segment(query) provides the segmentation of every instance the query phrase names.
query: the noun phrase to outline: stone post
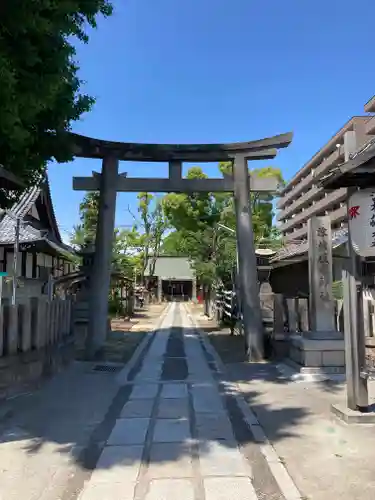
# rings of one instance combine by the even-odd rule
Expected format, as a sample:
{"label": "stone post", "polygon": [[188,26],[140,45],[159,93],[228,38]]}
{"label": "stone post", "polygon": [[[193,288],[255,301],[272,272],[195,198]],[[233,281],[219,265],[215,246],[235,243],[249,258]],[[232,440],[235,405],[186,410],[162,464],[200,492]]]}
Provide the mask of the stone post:
{"label": "stone post", "polygon": [[283,297],[281,294],[274,294],[274,307],[273,311],[274,317],[273,321],[274,327],[274,336],[278,336],[284,340],[285,334],[284,327],[285,321],[285,317]]}
{"label": "stone post", "polygon": [[297,309],[299,326],[300,328],[302,333],[304,332],[308,332],[309,330],[309,318],[308,303],[308,299],[302,298],[298,298],[297,301]]}
{"label": "stone post", "polygon": [[254,243],[250,197],[250,183],[247,157],[237,154],[234,158],[233,172],[234,182],[234,196],[236,212],[237,230],[237,240],[241,301],[244,330],[249,356],[251,361],[256,361],[263,358],[263,337],[257,271],[257,264]]}
{"label": "stone post", "polygon": [[31,348],[31,323],[32,313],[31,315],[32,307],[32,302],[29,298],[23,306],[22,327],[22,335],[21,348],[23,352],[29,351]]}
{"label": "stone post", "polygon": [[295,334],[297,331],[298,325],[298,321],[296,303],[296,299],[294,298],[288,298],[286,299],[287,307],[287,315],[289,331],[290,334]]}
{"label": "stone post", "polygon": [[112,251],[116,203],[116,191],[118,175],[119,161],[114,157],[107,157],[103,161],[100,185],[100,196],[94,260],[90,281],[89,327],[86,343],[86,355],[90,360],[104,344],[107,332],[108,323],[107,319],[108,315],[108,297],[110,285]]}
{"label": "stone post", "polygon": [[160,277],[158,277],[157,293],[157,297],[158,303],[161,303],[162,301],[162,278]]}
{"label": "stone post", "polygon": [[310,313],[311,330],[314,332],[322,332],[326,333],[335,331],[335,322],[334,301],[332,293],[332,284],[333,280],[332,271],[332,241],[330,221],[330,216],[325,216],[321,217],[312,217],[308,222],[308,236],[309,248],[308,252],[309,262]]}
{"label": "stone post", "polygon": [[7,351],[9,355],[17,354],[18,344],[18,330],[19,326],[18,321],[18,305],[10,305],[9,308],[9,321],[8,326],[7,347]]}

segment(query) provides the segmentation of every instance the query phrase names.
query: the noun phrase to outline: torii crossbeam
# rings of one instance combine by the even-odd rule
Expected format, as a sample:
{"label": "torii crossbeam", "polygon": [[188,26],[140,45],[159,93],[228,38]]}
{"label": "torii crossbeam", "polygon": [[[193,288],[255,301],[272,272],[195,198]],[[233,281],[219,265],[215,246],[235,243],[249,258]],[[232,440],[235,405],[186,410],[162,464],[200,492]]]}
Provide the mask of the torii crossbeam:
{"label": "torii crossbeam", "polygon": [[[278,149],[287,147],[292,142],[292,132],[272,137],[248,142],[224,144],[209,144],[179,145],[124,143],[90,138],[71,133],[75,156],[103,160],[101,173],[93,173],[92,177],[73,177],[73,190],[91,191],[100,190],[100,199],[93,271],[91,279],[89,318],[88,352],[91,357],[102,347],[106,336],[112,246],[117,192],[212,192],[234,192],[237,226],[237,239],[242,310],[244,323],[244,330],[251,360],[257,360],[263,357],[262,329],[250,200],[249,191],[277,192],[278,182],[275,178],[262,178],[248,173],[248,160],[261,160],[275,158]],[[230,160],[233,164],[233,175],[215,179],[183,179],[182,174],[182,162],[217,162]],[[119,173],[119,161],[165,162],[169,163],[169,178],[128,178],[126,174]]]}

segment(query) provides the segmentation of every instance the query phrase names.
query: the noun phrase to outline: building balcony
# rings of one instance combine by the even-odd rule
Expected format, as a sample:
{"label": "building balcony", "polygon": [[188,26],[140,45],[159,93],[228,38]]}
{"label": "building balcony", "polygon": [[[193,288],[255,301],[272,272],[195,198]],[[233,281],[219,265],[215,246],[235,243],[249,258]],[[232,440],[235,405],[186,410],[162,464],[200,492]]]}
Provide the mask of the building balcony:
{"label": "building balcony", "polygon": [[288,217],[306,204],[310,204],[313,199],[318,196],[318,195],[323,189],[316,186],[312,186],[307,192],[302,195],[290,205],[282,210],[279,211],[276,218],[279,221]]}
{"label": "building balcony", "polygon": [[307,188],[313,181],[314,180],[314,176],[312,172],[310,172],[307,176],[298,183],[291,191],[286,194],[281,198],[280,199],[277,204],[277,208],[282,209],[286,204],[290,200],[297,196],[300,192]]}
{"label": "building balcony", "polygon": [[[279,200],[277,204],[277,208],[282,209],[288,201],[298,196],[303,189],[309,186],[315,180],[326,173],[332,167],[336,165],[341,161],[344,161],[345,152],[344,151],[344,146],[341,146],[336,149],[327,157],[316,167],[315,167],[313,172],[312,172],[294,187],[291,191],[286,194]],[[288,209],[293,206],[291,204],[290,207],[286,207],[285,211],[287,209],[289,214],[292,211]],[[295,203],[300,204],[298,198],[293,204]],[[282,213],[280,218],[284,216]]]}
{"label": "building balcony", "polygon": [[375,115],[371,117],[370,118],[366,124],[365,126],[365,130],[367,135],[375,135]]}
{"label": "building balcony", "polygon": [[345,203],[343,206],[337,209],[329,214],[331,220],[331,224],[342,222],[347,219],[347,206]]}
{"label": "building balcony", "polygon": [[375,112],[375,96],[374,96],[365,104],[364,108],[365,112]]}
{"label": "building balcony", "polygon": [[315,170],[315,177],[318,178],[320,177],[327,172],[330,168],[330,167],[335,166],[340,162],[341,159],[343,162],[345,157],[344,146],[340,146],[324,160],[322,162]]}
{"label": "building balcony", "polygon": [[296,230],[291,233],[287,234],[283,237],[284,241],[289,243],[292,241],[297,241],[302,240],[307,238],[307,223],[305,223],[302,228]]}
{"label": "building balcony", "polygon": [[311,217],[321,212],[325,212],[327,210],[333,205],[342,201],[346,198],[347,191],[345,187],[331,192],[326,196],[298,214],[294,217],[290,219],[285,223],[279,226],[279,231],[284,232],[290,229],[299,224],[303,223]]}
{"label": "building balcony", "polygon": [[[291,233],[284,235],[284,242],[290,242],[296,240],[302,240],[307,238],[308,229],[307,226],[307,220],[301,228],[296,230]],[[347,208],[345,203],[345,205],[337,209],[329,214],[331,220],[331,224],[340,223],[347,219]]]}

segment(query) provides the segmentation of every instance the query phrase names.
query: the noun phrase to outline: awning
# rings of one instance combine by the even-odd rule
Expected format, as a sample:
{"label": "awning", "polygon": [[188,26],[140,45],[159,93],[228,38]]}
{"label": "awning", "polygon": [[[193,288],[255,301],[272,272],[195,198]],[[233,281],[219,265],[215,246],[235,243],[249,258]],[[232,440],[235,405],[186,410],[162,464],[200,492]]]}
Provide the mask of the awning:
{"label": "awning", "polygon": [[[19,244],[21,250],[27,250],[33,248],[40,252],[45,251],[47,247],[52,250],[57,254],[62,256],[66,256],[68,259],[75,255],[75,251],[70,247],[62,243],[57,243],[45,237],[28,241],[21,240]],[[5,245],[12,247],[14,244],[14,242],[10,242],[8,243],[0,243],[0,244]]]}

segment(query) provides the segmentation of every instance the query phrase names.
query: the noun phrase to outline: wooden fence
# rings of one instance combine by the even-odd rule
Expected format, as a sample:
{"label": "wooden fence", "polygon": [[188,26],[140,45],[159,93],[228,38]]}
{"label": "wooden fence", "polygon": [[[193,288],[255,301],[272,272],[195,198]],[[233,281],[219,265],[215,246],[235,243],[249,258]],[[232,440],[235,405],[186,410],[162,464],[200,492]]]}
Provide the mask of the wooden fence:
{"label": "wooden fence", "polygon": [[6,304],[1,306],[0,321],[0,357],[12,356],[24,352],[41,349],[46,346],[57,344],[65,337],[71,335],[71,326],[72,304],[70,300],[64,300],[56,298],[49,302],[44,299],[31,298],[24,303],[18,304],[14,306]]}

